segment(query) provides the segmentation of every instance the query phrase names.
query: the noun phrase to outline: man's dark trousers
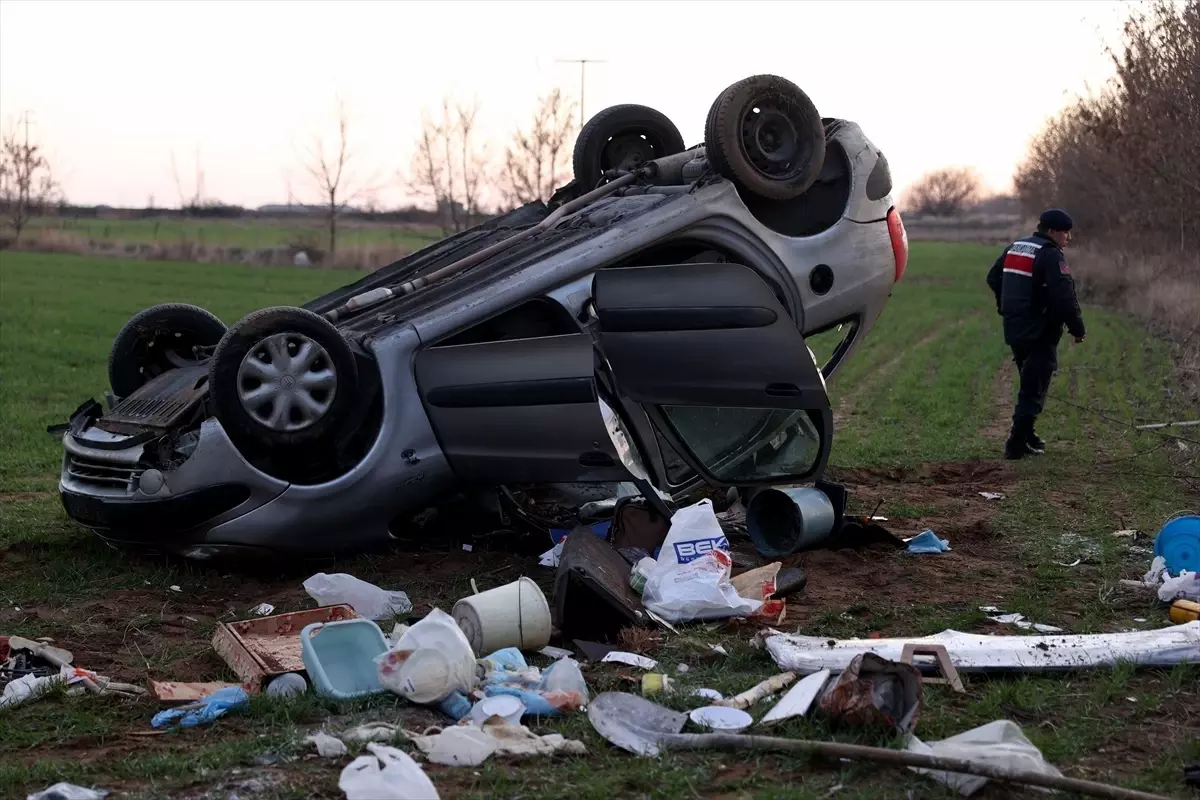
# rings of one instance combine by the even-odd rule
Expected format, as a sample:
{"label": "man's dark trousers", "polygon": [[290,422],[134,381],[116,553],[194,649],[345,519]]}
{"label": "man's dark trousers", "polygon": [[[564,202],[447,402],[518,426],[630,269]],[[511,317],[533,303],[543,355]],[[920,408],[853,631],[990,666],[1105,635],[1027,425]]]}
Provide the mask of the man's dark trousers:
{"label": "man's dark trousers", "polygon": [[1037,341],[1032,343],[1015,344],[1011,347],[1014,359],[1019,371],[1020,379],[1018,396],[1013,418],[1014,430],[1022,436],[1027,435],[1033,431],[1034,422],[1043,409],[1051,379],[1057,368],[1057,342]]}

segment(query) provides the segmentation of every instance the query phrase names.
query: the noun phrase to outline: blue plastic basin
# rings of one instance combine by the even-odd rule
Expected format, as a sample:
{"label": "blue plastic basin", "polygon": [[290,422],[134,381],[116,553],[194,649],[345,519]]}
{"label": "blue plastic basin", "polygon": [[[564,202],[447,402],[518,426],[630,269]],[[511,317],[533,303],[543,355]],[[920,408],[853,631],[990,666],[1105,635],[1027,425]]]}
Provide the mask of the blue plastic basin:
{"label": "blue plastic basin", "polygon": [[310,624],[301,631],[302,656],[307,672],[316,692],[324,696],[345,700],[385,691],[378,678],[378,673],[374,658],[388,650],[388,643],[381,629],[372,620],[353,619],[331,622]]}

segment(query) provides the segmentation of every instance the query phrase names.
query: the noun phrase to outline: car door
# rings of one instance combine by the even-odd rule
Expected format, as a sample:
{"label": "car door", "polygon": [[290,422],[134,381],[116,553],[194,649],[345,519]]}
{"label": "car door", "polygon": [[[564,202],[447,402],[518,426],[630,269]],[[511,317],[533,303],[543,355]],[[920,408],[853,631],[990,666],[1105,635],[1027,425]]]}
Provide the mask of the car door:
{"label": "car door", "polygon": [[[721,263],[601,269],[593,278],[593,327],[602,357],[602,378],[621,399],[625,420],[634,430],[662,490],[672,483],[668,457],[681,459],[708,483],[727,486],[797,482],[818,479],[827,464],[832,435],[832,416],[824,380],[803,337],[766,281],[748,266]],[[634,410],[643,412],[660,443],[652,444]]]}

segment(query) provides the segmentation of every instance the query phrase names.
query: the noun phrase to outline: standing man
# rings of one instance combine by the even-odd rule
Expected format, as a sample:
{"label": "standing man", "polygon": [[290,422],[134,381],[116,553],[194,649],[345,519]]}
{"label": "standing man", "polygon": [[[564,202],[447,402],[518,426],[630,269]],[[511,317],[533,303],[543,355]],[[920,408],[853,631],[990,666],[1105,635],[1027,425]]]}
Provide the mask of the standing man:
{"label": "standing man", "polygon": [[1005,446],[1005,458],[1012,459],[1044,452],[1045,444],[1034,431],[1035,420],[1042,410],[1052,376],[1057,368],[1057,348],[1065,327],[1077,343],[1084,341],[1085,329],[1072,278],[1063,251],[1071,239],[1072,218],[1062,209],[1048,209],[1041,214],[1036,232],[1008,246],[989,271],[986,281],[996,297],[997,311],[1002,316],[1005,341],[1010,347],[1019,372],[1020,384],[1010,435]]}

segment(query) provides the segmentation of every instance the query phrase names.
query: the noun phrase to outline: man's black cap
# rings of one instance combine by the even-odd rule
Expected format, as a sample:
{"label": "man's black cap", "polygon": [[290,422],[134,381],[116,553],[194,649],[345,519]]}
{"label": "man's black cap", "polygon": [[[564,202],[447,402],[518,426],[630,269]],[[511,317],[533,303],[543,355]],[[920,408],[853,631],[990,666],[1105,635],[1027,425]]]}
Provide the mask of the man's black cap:
{"label": "man's black cap", "polygon": [[1039,223],[1051,230],[1070,231],[1073,226],[1073,221],[1070,215],[1062,209],[1053,208],[1045,211],[1039,216]]}

